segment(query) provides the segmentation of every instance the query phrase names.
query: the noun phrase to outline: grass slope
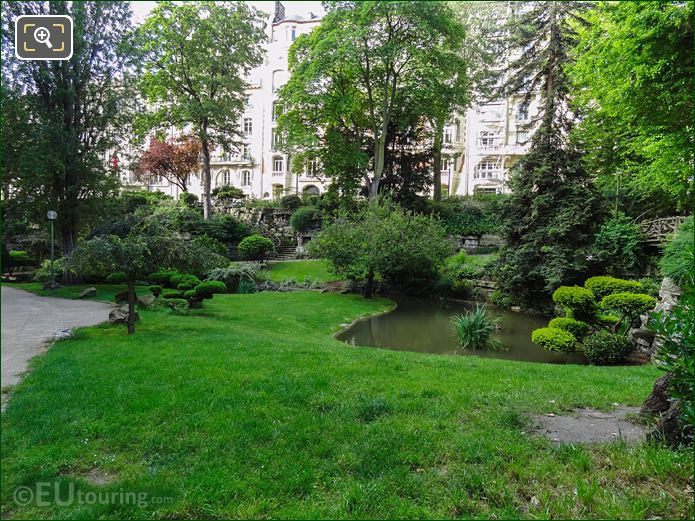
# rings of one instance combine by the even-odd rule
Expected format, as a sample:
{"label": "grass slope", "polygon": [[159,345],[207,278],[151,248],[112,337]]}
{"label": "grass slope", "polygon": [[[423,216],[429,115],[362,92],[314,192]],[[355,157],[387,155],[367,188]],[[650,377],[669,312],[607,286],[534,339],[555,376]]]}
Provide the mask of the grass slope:
{"label": "grass slope", "polygon": [[288,261],[269,262],[269,274],[270,280],[278,282],[283,280],[294,279],[298,282],[302,282],[308,277],[316,282],[329,282],[338,280],[341,278],[330,271],[328,262],[322,259],[316,259],[312,260]]}
{"label": "grass slope", "polygon": [[[113,303],[116,294],[127,288],[122,284],[82,284],[65,286],[61,286],[53,290],[43,289],[43,283],[37,282],[26,282],[24,283],[5,283],[6,286],[30,292],[42,296],[63,298],[70,299],[77,299],[79,294],[85,289],[92,287],[96,288],[97,292],[95,296],[88,299]],[[136,286],[136,292],[139,296],[144,295],[149,293],[146,286]]]}
{"label": "grass slope", "polygon": [[[104,325],[80,330],[74,339],[61,341],[34,362],[34,369],[19,385],[2,419],[2,513],[4,518],[317,518],[449,517],[680,518],[692,515],[691,454],[648,445],[559,446],[529,435],[528,413],[557,413],[578,406],[609,408],[613,402],[636,405],[644,399],[659,372],[653,366],[608,368],[533,364],[480,358],[429,355],[347,346],[331,338],[340,323],[387,308],[389,302],[343,295],[299,292],[217,296],[196,316],[175,316],[162,311],[142,311],[137,334],[128,337],[122,327]],[[174,497],[173,503],[48,506],[18,506],[11,497],[17,486],[35,487],[37,482],[72,484],[80,491],[133,491]],[[102,487],[88,483],[83,477],[97,472],[115,479]]]}

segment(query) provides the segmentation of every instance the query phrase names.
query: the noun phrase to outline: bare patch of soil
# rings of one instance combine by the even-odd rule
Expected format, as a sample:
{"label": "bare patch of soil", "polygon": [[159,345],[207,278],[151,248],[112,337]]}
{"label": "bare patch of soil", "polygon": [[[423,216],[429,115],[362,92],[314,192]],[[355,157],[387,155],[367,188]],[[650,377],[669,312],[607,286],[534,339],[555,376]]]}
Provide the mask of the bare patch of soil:
{"label": "bare patch of soil", "polygon": [[639,407],[621,407],[609,412],[586,408],[576,409],[573,415],[563,416],[550,414],[532,416],[536,426],[534,430],[536,434],[542,435],[555,442],[566,443],[601,443],[617,441],[636,442],[644,439],[647,429],[644,425],[637,424],[628,419],[628,415],[638,413]]}

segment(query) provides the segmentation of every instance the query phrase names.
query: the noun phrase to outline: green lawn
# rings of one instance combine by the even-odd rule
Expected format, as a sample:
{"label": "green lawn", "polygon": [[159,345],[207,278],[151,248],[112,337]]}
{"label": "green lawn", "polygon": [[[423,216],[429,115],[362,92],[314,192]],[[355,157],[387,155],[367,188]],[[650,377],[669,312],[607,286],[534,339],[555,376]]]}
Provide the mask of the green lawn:
{"label": "green lawn", "polygon": [[316,259],[314,260],[288,261],[269,262],[269,272],[270,280],[277,282],[285,280],[294,279],[298,282],[303,282],[307,277],[316,282],[329,282],[341,279],[330,271],[328,262],[322,259]]}
{"label": "green lawn", "polygon": [[[2,418],[2,514],[4,518],[382,518],[424,517],[503,518],[692,518],[692,453],[645,445],[558,446],[529,434],[529,413],[560,413],[578,406],[609,408],[614,404],[641,404],[659,373],[655,367],[605,367],[546,365],[471,357],[440,356],[347,346],[331,338],[338,326],[361,315],[386,309],[389,301],[315,292],[218,295],[195,316],[176,316],[164,311],[142,311],[136,335],[127,336],[123,327],[106,325],[80,330],[73,339],[60,342],[35,361],[33,371],[19,384]],[[84,491],[136,492],[149,495],[140,507],[127,501],[114,505],[20,506],[12,498],[19,485],[35,489],[38,482]],[[83,479],[87,476],[111,476],[111,482],[97,486]],[[173,496],[173,503],[150,502],[149,497]]]}
{"label": "green lawn", "polygon": [[[79,294],[86,288],[93,287],[97,290],[96,296],[90,298],[89,300],[98,300],[113,303],[116,294],[125,289],[125,285],[111,284],[83,284],[66,286],[62,286],[53,290],[43,290],[43,283],[37,282],[28,282],[24,283],[7,283],[6,286],[24,290],[41,296],[45,296],[72,299],[77,299]],[[139,296],[149,293],[146,286],[136,286],[136,292]]]}

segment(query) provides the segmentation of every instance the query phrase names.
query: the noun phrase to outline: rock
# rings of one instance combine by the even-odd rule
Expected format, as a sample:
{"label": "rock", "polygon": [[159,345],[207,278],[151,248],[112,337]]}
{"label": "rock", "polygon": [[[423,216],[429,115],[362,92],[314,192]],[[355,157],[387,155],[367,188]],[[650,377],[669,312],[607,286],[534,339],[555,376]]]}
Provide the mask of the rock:
{"label": "rock", "polygon": [[59,329],[54,335],[54,339],[55,341],[67,339],[72,338],[73,334],[71,329]]}
{"label": "rock", "polygon": [[672,447],[676,447],[680,445],[691,445],[693,441],[693,426],[686,421],[683,421],[681,406],[679,401],[673,401],[667,411],[660,416],[660,420],[654,427],[652,431],[647,434],[647,441],[661,441]]}
{"label": "rock", "polygon": [[117,304],[119,304],[123,302],[126,302],[128,297],[128,290],[126,289],[115,295],[114,299]]}
{"label": "rock", "polygon": [[669,389],[670,383],[673,378],[673,373],[669,372],[658,378],[655,382],[652,391],[643,404],[640,410],[640,414],[650,416],[664,413],[671,407],[672,403],[669,394]]}
{"label": "rock", "polygon": [[95,287],[90,287],[85,289],[78,295],[78,299],[82,299],[96,296],[97,291]]}
{"label": "rock", "polygon": [[156,302],[156,298],[151,294],[147,294],[149,295],[145,295],[138,297],[137,302],[138,306],[146,308],[151,306]]}
{"label": "rock", "polygon": [[521,307],[519,306],[511,306],[510,309],[511,311],[516,312],[521,312]]}
{"label": "rock", "polygon": [[[128,320],[128,311],[127,307],[113,309],[109,314],[109,323],[114,324],[127,324]],[[139,316],[135,311],[134,316],[134,321],[137,322],[139,321]]]}

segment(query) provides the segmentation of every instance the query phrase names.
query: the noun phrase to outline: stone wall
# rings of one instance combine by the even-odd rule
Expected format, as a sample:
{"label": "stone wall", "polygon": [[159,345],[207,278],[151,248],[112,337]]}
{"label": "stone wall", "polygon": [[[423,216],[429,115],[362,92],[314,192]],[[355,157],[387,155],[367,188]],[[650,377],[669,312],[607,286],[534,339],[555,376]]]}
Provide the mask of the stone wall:
{"label": "stone wall", "polygon": [[[629,331],[628,335],[635,345],[635,353],[638,357],[642,357],[651,360],[661,344],[652,331],[648,329],[649,316],[652,313],[641,316],[641,323],[639,328],[634,328]],[[672,279],[668,278],[664,278],[659,292],[659,299],[652,312],[670,312],[677,303],[681,294],[681,288],[674,283]]]}
{"label": "stone wall", "polygon": [[490,234],[485,234],[481,236],[461,236],[457,237],[458,249],[460,250],[464,250],[468,253],[475,253],[476,250],[480,248],[498,248],[504,245],[502,238],[498,235]]}

